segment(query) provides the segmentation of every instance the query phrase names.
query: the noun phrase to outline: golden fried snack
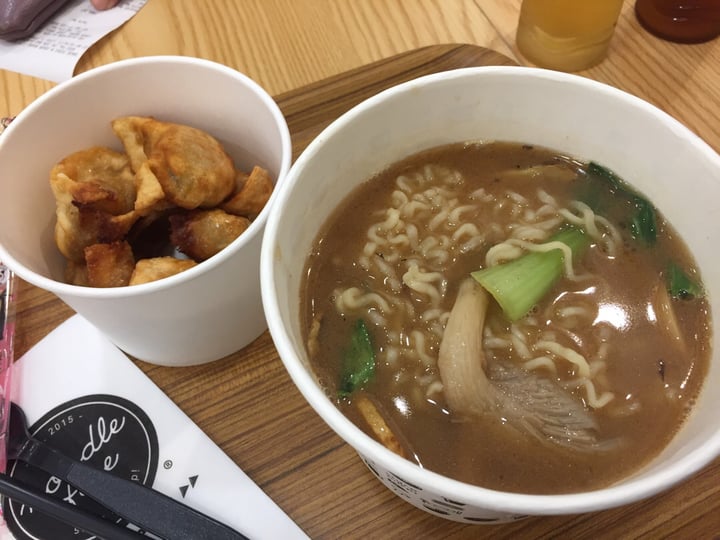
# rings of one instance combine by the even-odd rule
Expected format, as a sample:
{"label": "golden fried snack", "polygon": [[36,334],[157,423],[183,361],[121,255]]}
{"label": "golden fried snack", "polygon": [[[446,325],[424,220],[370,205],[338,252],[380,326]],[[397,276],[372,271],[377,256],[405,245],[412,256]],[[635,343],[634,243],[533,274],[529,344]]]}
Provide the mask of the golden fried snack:
{"label": "golden fried snack", "polygon": [[56,164],[51,173],[51,180],[60,175],[64,175],[75,182],[73,193],[80,204],[93,205],[96,210],[102,210],[116,215],[128,212],[133,209],[136,193],[133,173],[126,155],[115,151],[109,148],[98,146],[75,152],[69,155]]}
{"label": "golden fried snack", "polygon": [[[238,171],[218,140],[205,132],[189,126],[159,121],[151,117],[127,116],[112,120],[112,128],[123,144],[125,152],[121,153],[102,147],[95,147],[69,154],[51,170],[50,181],[56,203],[55,241],[66,260],[65,281],[81,286],[110,287],[149,282],[179,273],[218,253],[245,231],[267,203],[274,186],[267,171],[257,166],[248,174]],[[179,250],[192,259],[188,260],[165,256]]]}
{"label": "golden fried snack", "polygon": [[152,172],[148,162],[144,162],[135,173],[135,180],[137,191],[137,197],[135,203],[135,211],[144,216],[159,212],[172,206],[170,202],[165,200],[165,194],[162,187],[156,177]]}
{"label": "golden fried snack", "polygon": [[116,241],[118,242],[96,244],[86,247],[84,251],[85,255],[87,271],[87,285],[94,287],[119,287],[128,285],[135,266],[135,261],[131,247],[126,241]]}
{"label": "golden fried snack", "polygon": [[64,276],[65,282],[73,285],[82,286],[89,286],[87,267],[84,261],[82,262],[67,261]]}
{"label": "golden fried snack", "polygon": [[59,249],[67,259],[76,262],[84,262],[84,248],[92,244],[119,240],[127,233],[137,218],[134,212],[134,206],[136,195],[134,175],[126,155],[101,147],[95,147],[70,154],[54,166],[50,174],[50,184],[56,200],[56,214],[55,239]]}
{"label": "golden fried snack", "polygon": [[174,275],[193,267],[197,264],[195,261],[187,259],[179,259],[169,256],[164,257],[158,257],[138,260],[129,282],[129,285],[136,285],[150,282]]}
{"label": "golden fried snack", "polygon": [[250,226],[250,220],[245,217],[229,214],[219,208],[210,210],[199,210],[170,216],[171,234],[171,241],[181,252],[195,260],[202,261],[211,257],[223,249],[233,241]]}
{"label": "golden fried snack", "polygon": [[238,173],[239,178],[237,191],[226,201],[222,204],[222,209],[229,213],[254,219],[264,207],[271,195],[274,186],[269,174],[266,170],[256,165],[252,170],[249,176],[242,173]]}
{"label": "golden fried snack", "polygon": [[166,200],[173,204],[186,209],[217,207],[233,190],[235,181],[235,170],[233,162],[216,139],[204,131],[189,126],[159,121],[149,117],[128,116],[116,119],[112,123],[112,128],[121,140],[129,157],[134,172],[138,173],[145,164],[161,186]]}

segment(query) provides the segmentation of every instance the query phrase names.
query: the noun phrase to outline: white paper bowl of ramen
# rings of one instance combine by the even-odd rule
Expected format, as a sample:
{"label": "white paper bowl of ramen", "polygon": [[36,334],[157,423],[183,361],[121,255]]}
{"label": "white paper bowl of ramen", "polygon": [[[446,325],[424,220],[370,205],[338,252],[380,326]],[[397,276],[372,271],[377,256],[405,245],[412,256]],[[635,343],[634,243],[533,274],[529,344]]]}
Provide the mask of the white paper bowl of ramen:
{"label": "white paper bowl of ramen", "polygon": [[[390,490],[417,507],[444,518],[470,523],[509,521],[527,515],[575,514],[623,505],[656,494],[692,475],[720,453],[719,394],[709,391],[720,383],[720,352],[710,352],[712,335],[718,335],[718,319],[693,316],[704,338],[673,336],[661,355],[649,342],[655,339],[628,333],[636,320],[664,320],[662,302],[592,298],[593,290],[608,290],[606,283],[576,287],[568,297],[587,294],[591,319],[582,324],[581,309],[563,312],[578,323],[527,342],[528,332],[513,337],[511,324],[494,323],[489,310],[481,346],[487,362],[519,362],[524,371],[562,384],[563,391],[577,398],[574,406],[561,399],[560,415],[607,426],[607,417],[624,418],[610,435],[606,432],[581,451],[567,425],[554,434],[543,423],[540,436],[496,401],[493,409],[452,411],[457,403],[445,395],[457,381],[444,379],[439,364],[452,305],[468,270],[438,269],[427,262],[436,246],[447,241],[449,260],[472,258],[479,267],[486,264],[488,247],[529,222],[585,219],[583,207],[564,201],[553,185],[533,187],[530,193],[497,190],[494,174],[516,162],[523,174],[533,173],[525,154],[544,160],[543,147],[584,162],[595,162],[615,172],[658,209],[684,240],[695,260],[678,260],[681,267],[698,269],[705,288],[700,305],[717,314],[720,309],[720,267],[716,254],[720,228],[711,225],[720,218],[720,156],[673,118],[642,100],[586,78],[532,68],[482,67],[435,74],[402,84],[365,101],[334,122],[310,144],[291,169],[267,224],[261,256],[263,301],[270,331],[282,360],[304,397],[329,426],[356,450],[368,467]],[[406,157],[429,148],[470,141],[519,143],[515,154],[494,170],[489,161],[476,169],[490,168],[486,184],[462,191],[475,172],[454,157],[410,164],[371,189],[365,181]],[[633,244],[631,222],[602,225],[600,208],[581,227],[599,226],[587,257],[617,261],[607,283],[630,282],[641,289],[648,276],[634,278],[632,267],[643,264],[628,258],[647,249]],[[359,309],[365,314],[376,363],[373,378],[347,399],[339,400],[336,375]],[[389,450],[346,402],[364,403],[366,396],[408,454],[419,457],[422,466]],[[518,449],[502,438],[503,418],[491,425],[477,423],[481,437],[443,430],[447,417],[471,424],[491,410],[506,413],[508,425],[518,427]],[[543,477],[544,464],[529,453],[553,446],[551,461],[573,454],[565,473],[554,463]],[[649,390],[631,387],[638,375],[615,367],[618,357],[652,379]],[[665,440],[643,450],[624,429]],[[569,352],[573,342],[597,344],[579,360]],[[506,221],[505,208],[518,224],[491,223],[482,215],[498,213]],[[367,268],[398,265],[405,260],[404,269],[369,275]],[[392,381],[410,380],[416,390],[379,381],[389,370]],[[666,406],[676,422],[654,431]],[[581,474],[578,469],[597,462],[600,478]],[[412,215],[430,211],[429,221],[408,227]],[[616,224],[620,241],[615,247],[604,243]],[[344,335],[332,339],[333,327],[345,318]],[[689,341],[690,352],[678,353],[674,348],[676,341]],[[325,288],[310,306],[308,287]],[[489,372],[504,393],[510,388],[497,373]],[[411,290],[409,302],[392,295],[394,290]],[[545,321],[536,309],[520,321]],[[463,437],[467,445],[456,453],[451,439]],[[650,281],[664,280],[668,271],[662,265]],[[427,335],[415,334],[421,319],[431,329]],[[436,177],[445,178],[443,186],[421,186]],[[358,188],[362,197],[349,205],[345,199]],[[433,304],[433,296],[449,296],[448,304]],[[432,449],[424,439],[433,439],[447,457]],[[559,209],[568,206],[570,217],[557,220]],[[404,310],[398,330],[391,313]],[[697,378],[683,361],[694,359]],[[320,248],[315,244],[321,231],[328,236]],[[676,317],[684,334],[686,312]],[[551,165],[576,166],[550,157]],[[429,240],[427,230],[447,232]],[[355,346],[362,351],[367,344],[361,335]],[[656,357],[640,359],[646,347]],[[576,267],[583,273],[591,267],[589,262]],[[392,398],[372,396],[387,390]],[[422,426],[413,426],[411,416],[420,419]],[[667,230],[658,222],[658,237]],[[659,296],[668,288],[656,285]],[[573,443],[559,451],[563,440]],[[583,334],[603,328],[599,335]],[[482,213],[473,208],[486,203]]]}

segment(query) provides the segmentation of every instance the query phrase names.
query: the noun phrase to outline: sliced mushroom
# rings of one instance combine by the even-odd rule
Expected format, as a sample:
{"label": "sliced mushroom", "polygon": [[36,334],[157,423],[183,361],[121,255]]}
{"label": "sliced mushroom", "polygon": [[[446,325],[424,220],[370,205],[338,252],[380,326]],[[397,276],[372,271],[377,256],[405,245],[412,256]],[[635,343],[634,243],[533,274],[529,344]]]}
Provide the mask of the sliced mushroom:
{"label": "sliced mushroom", "polygon": [[609,446],[598,444],[596,437],[596,424],[591,414],[580,402],[554,381],[514,365],[496,364],[489,367],[482,348],[482,335],[490,296],[471,278],[461,284],[457,298],[450,315],[440,347],[438,365],[448,405],[452,413],[472,417],[493,414],[506,420],[509,426],[521,432],[527,433],[543,443],[563,446],[577,450],[600,450]]}

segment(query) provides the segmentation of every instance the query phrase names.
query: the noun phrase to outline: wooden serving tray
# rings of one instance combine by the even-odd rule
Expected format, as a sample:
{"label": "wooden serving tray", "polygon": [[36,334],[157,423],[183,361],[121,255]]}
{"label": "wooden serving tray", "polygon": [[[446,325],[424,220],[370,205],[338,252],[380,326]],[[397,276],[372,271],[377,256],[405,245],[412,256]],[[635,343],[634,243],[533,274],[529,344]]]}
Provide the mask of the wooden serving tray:
{"label": "wooden serving tray", "polygon": [[[682,486],[652,500],[591,515],[532,518],[506,525],[484,526],[454,523],[418,510],[392,494],[371,473],[350,448],[313,411],[290,380],[267,331],[251,345],[225,359],[207,365],[184,368],[168,368],[137,362],[141,369],[234,460],[311,538],[504,538],[531,537],[616,538],[646,534],[650,537],[672,535],[680,530],[696,538],[709,533],[718,522],[717,508],[697,503],[719,489],[712,473],[720,466],[716,463]],[[341,114],[363,100],[391,86],[427,74],[462,67],[515,64],[512,60],[494,51],[470,45],[447,45],[422,48],[367,65],[275,97],[289,123],[295,158],[320,131]],[[16,352],[19,357],[73,312],[53,295],[20,281],[18,289]]]}

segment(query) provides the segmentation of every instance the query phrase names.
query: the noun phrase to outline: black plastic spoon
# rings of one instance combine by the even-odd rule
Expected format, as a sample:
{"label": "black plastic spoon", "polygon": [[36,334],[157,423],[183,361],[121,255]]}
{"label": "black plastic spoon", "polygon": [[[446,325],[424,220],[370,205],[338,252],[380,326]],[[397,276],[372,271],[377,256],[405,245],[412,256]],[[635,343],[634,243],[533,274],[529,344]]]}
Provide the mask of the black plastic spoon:
{"label": "black plastic spoon", "polygon": [[47,495],[15,479],[4,474],[0,474],[0,493],[10,499],[14,501],[28,506],[78,529],[104,540],[136,540],[147,537],[141,533],[135,532],[128,528],[85,511],[76,506],[65,503],[56,498]]}
{"label": "black plastic spoon", "polygon": [[12,402],[9,423],[8,459],[22,461],[67,482],[119,517],[165,540],[193,538],[199,540],[247,540],[247,537],[210,517],[159,492],[135,482],[118,477],[67,457],[43,442],[33,438],[28,429],[25,414],[19,406]]}

